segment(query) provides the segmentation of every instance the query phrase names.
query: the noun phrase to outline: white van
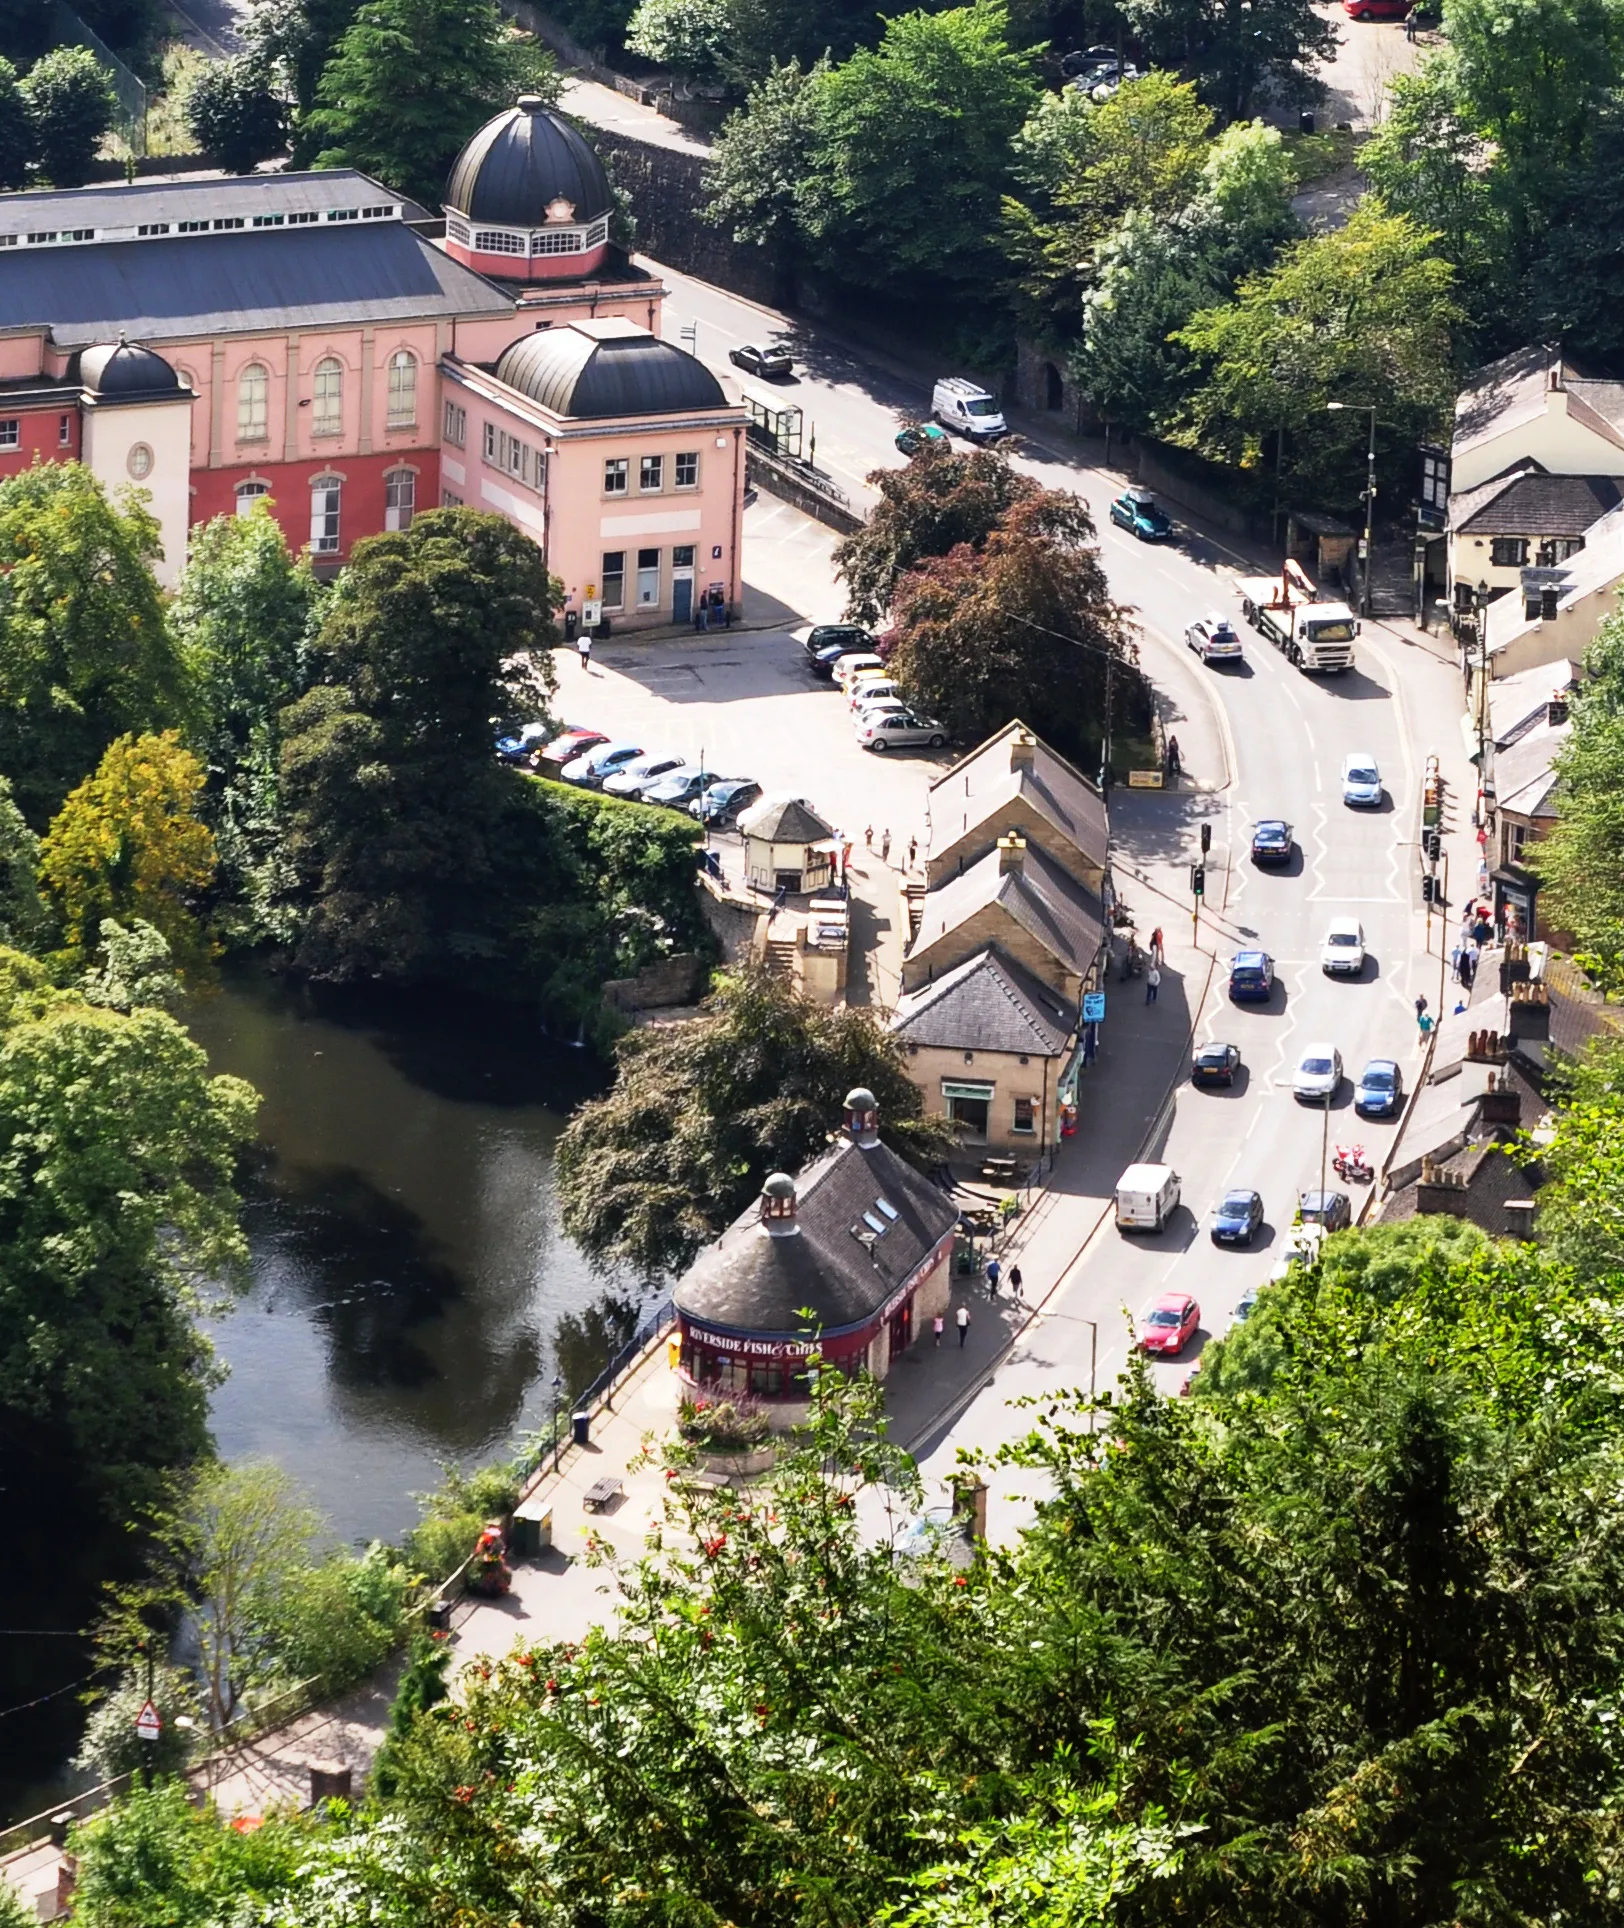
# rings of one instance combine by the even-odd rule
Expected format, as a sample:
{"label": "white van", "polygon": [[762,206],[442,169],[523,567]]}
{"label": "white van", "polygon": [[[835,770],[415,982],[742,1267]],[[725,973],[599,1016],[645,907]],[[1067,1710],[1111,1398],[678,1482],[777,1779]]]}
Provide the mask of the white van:
{"label": "white van", "polygon": [[932,416],[941,426],[982,442],[991,442],[1007,434],[1008,428],[997,401],[986,389],[968,379],[954,377],[935,382],[932,398]]}
{"label": "white van", "polygon": [[1115,1191],[1115,1223],[1120,1230],[1139,1230],[1160,1231],[1180,1202],[1181,1182],[1179,1175],[1169,1165],[1154,1163],[1135,1163],[1123,1171]]}

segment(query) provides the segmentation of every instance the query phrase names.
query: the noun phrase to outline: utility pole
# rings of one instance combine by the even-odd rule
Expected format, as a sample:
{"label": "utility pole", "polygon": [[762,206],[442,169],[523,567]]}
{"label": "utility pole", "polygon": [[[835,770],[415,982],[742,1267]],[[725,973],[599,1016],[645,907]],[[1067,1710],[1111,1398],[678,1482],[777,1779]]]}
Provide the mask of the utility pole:
{"label": "utility pole", "polygon": [[1376,426],[1377,412],[1375,406],[1334,401],[1326,404],[1327,412],[1366,412],[1370,418],[1367,449],[1367,478],[1365,490],[1364,554],[1361,581],[1360,614],[1365,617],[1369,614],[1373,544],[1373,521],[1376,496]]}
{"label": "utility pole", "polygon": [[1200,827],[1200,858],[1191,865],[1192,913],[1192,941],[1198,940],[1200,910],[1205,890],[1205,861],[1211,845],[1211,821],[1203,821]]}

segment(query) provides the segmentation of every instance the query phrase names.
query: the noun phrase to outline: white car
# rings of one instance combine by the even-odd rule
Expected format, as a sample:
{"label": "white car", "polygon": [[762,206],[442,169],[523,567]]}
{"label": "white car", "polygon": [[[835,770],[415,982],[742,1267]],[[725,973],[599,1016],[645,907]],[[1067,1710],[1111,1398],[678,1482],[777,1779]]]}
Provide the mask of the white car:
{"label": "white car", "polygon": [[921,745],[933,748],[941,747],[947,740],[946,732],[938,722],[917,717],[908,711],[880,712],[869,719],[860,719],[856,730],[857,740],[864,747],[881,753],[893,747]]}
{"label": "white car", "polygon": [[1304,1048],[1293,1076],[1293,1093],[1298,1101],[1329,1106],[1333,1101],[1340,1086],[1343,1066],[1339,1051],[1330,1043],[1311,1043]]}
{"label": "white car", "polygon": [[1200,655],[1203,662],[1238,661],[1244,656],[1241,641],[1231,622],[1217,614],[1211,614],[1189,625],[1185,633],[1187,646]]}
{"label": "white car", "polygon": [[1383,800],[1384,791],[1378,765],[1373,755],[1365,752],[1352,752],[1344,758],[1342,773],[1342,795],[1345,806],[1360,808],[1377,808]]}
{"label": "white car", "polygon": [[861,704],[853,711],[852,720],[854,730],[860,733],[865,726],[881,716],[908,713],[909,705],[900,697],[885,697]]}
{"label": "white car", "polygon": [[858,671],[874,670],[883,672],[885,665],[880,657],[870,653],[853,653],[839,658],[833,669],[833,680],[845,692],[849,694]]}
{"label": "white car", "polygon": [[855,711],[875,700],[900,696],[900,689],[895,680],[882,672],[860,673],[849,686],[849,706]]}
{"label": "white car", "polygon": [[1353,977],[1362,977],[1365,960],[1365,940],[1362,924],[1354,917],[1337,917],[1330,925],[1322,946],[1321,959],[1322,970],[1326,975]]}

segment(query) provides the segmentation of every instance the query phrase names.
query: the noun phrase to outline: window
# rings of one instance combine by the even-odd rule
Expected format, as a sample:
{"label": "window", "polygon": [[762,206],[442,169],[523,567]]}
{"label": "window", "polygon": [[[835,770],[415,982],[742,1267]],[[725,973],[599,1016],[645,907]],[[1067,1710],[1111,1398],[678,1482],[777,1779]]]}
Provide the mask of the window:
{"label": "window", "polygon": [[466,408],[447,399],[444,405],[443,437],[445,441],[458,448],[464,447],[466,443]]}
{"label": "window", "polygon": [[1505,822],[1503,826],[1503,862],[1509,865],[1521,865],[1525,846],[1530,839],[1530,832],[1526,826]]}
{"label": "window", "polygon": [[409,529],[415,507],[415,473],[409,469],[396,469],[385,475],[385,530],[391,532]]}
{"label": "window", "polygon": [[463,498],[449,489],[442,489],[441,506],[445,508],[453,508],[463,506]]}
{"label": "window", "polygon": [[531,252],[533,256],[562,255],[584,251],[584,240],[582,231],[577,229],[539,231],[531,237]]}
{"label": "window", "polygon": [[618,610],[624,607],[625,561],[625,552],[610,552],[603,555],[602,564],[601,600],[605,610]]}
{"label": "window", "polygon": [[545,486],[545,453],[487,422],[485,429],[485,460],[525,485],[539,490]]}
{"label": "window", "polygon": [[624,494],[627,492],[629,463],[625,457],[605,460],[603,490],[606,495]]}
{"label": "window", "polygon": [[310,549],[313,554],[337,554],[340,544],[340,507],[341,485],[337,477],[320,477],[312,484]]}
{"label": "window", "polygon": [[65,238],[75,242],[90,242],[96,238],[96,230],[91,228],[68,231]]}
{"label": "window", "polygon": [[154,453],[150,446],[143,442],[135,442],[128,451],[126,463],[127,471],[131,478],[138,482],[143,481],[151,474],[155,461]]}
{"label": "window", "polygon": [[640,492],[659,492],[663,487],[663,456],[642,456],[640,463]]}
{"label": "window", "polygon": [[183,220],[176,224],[177,231],[181,233],[188,233],[207,232],[210,224],[205,220]]}
{"label": "window", "polygon": [[372,219],[391,218],[395,213],[395,208],[393,203],[362,208],[361,213],[363,219]]}
{"label": "window", "polygon": [[329,222],[339,222],[352,221],[358,219],[358,210],[351,208],[349,209],[336,209],[327,211],[326,218]]}
{"label": "window", "polygon": [[286,217],[283,213],[260,214],[253,217],[253,227],[258,228],[279,227],[284,225]]}
{"label": "window", "polygon": [[269,485],[264,481],[252,479],[237,485],[235,492],[235,511],[238,516],[246,516],[251,513],[256,502],[269,494]]}
{"label": "window", "polygon": [[674,570],[692,569],[695,564],[695,545],[678,545],[673,548],[672,557],[672,565]]}
{"label": "window", "polygon": [[41,231],[27,233],[27,242],[32,245],[53,244],[59,239],[56,231]]}
{"label": "window", "polygon": [[1032,1134],[1036,1129],[1034,1101],[1028,1097],[1016,1097],[1013,1102],[1013,1116],[1012,1131],[1021,1134]]}
{"label": "window", "polygon": [[403,349],[392,354],[388,366],[388,398],[387,421],[390,427],[409,426],[416,423],[417,360],[414,355]]}
{"label": "window", "polygon": [[72,443],[73,425],[73,415],[65,413],[59,416],[59,447],[70,447]]}
{"label": "window", "polygon": [[697,488],[698,478],[699,457],[697,452],[686,452],[675,455],[675,486],[679,489]]}
{"label": "window", "polygon": [[239,230],[244,228],[246,224],[244,217],[226,217],[215,219],[212,224],[214,231]]}
{"label": "window", "polygon": [[20,421],[15,418],[0,420],[0,450],[17,448],[20,444]]}
{"label": "window", "polygon": [[317,211],[304,211],[290,212],[287,216],[287,225],[298,225],[313,224],[319,221],[319,215]]}
{"label": "window", "polygon": [[251,363],[239,376],[237,407],[237,438],[239,442],[249,441],[260,442],[268,439],[269,376],[266,367]]}
{"label": "window", "polygon": [[168,234],[172,230],[168,222],[139,225],[137,231],[139,237],[154,237]]}
{"label": "window", "polygon": [[340,433],[342,426],[342,367],[338,359],[329,357],[316,364],[314,374],[313,413],[313,433],[319,435]]}
{"label": "window", "polygon": [[473,236],[473,246],[476,252],[525,256],[528,252],[527,238],[523,235],[504,230],[476,230]]}
{"label": "window", "polygon": [[452,218],[448,218],[447,225],[447,238],[467,246],[470,241],[470,229],[465,222]]}
{"label": "window", "polygon": [[1584,548],[1584,536],[1574,538],[1552,538],[1540,542],[1536,552],[1536,564],[1541,567],[1550,567],[1559,565]]}
{"label": "window", "polygon": [[1491,550],[1491,563],[1498,567],[1521,567],[1527,563],[1529,545],[1527,539],[1511,537],[1497,537],[1492,539]]}
{"label": "window", "polygon": [[641,608],[658,607],[660,595],[660,573],[661,551],[657,548],[648,548],[637,551],[637,606]]}

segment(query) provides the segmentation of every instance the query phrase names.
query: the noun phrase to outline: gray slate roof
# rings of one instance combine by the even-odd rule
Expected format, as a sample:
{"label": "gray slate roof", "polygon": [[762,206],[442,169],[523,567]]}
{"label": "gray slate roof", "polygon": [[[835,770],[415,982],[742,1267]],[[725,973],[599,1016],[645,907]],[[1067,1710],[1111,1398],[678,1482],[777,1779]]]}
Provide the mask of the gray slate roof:
{"label": "gray slate roof", "polygon": [[923,1046],[1055,1057],[1061,1056],[1077,1028],[1078,1006],[1038,980],[1019,963],[990,946],[933,983],[903,998],[890,1028],[904,1042]]}
{"label": "gray slate roof", "polygon": [[426,210],[354,169],[329,170],[109,184],[64,190],[41,190],[0,196],[0,235],[83,229],[130,231],[144,225],[257,216],[380,206],[399,210],[403,219],[423,218]]}
{"label": "gray slate roof", "polygon": [[494,369],[499,380],[558,416],[576,420],[715,409],[729,406],[716,377],[692,355],[619,317],[602,321],[573,323],[529,334],[505,349]]}
{"label": "gray slate roof", "polygon": [[1021,869],[1001,873],[999,852],[995,847],[960,874],[945,881],[927,894],[920,928],[908,958],[922,960],[928,951],[982,909],[994,903],[1071,972],[1085,974],[1097,955],[1106,933],[1102,903],[1034,845],[1027,845]]}
{"label": "gray slate roof", "polygon": [[1452,504],[1451,525],[1461,533],[1534,537],[1573,537],[1582,535],[1623,499],[1615,481],[1603,476],[1552,475],[1537,463],[1530,462],[1469,492]]}
{"label": "gray slate roof", "polygon": [[573,204],[575,220],[584,224],[611,211],[612,199],[605,171],[595,151],[574,127],[528,95],[515,107],[490,121],[471,138],[451,167],[443,204],[475,221],[520,228],[539,228],[545,224],[547,204],[559,196]]}
{"label": "gray slate roof", "polygon": [[1012,768],[1011,741],[1028,727],[1018,719],[963,758],[930,786],[930,814],[932,851],[947,850],[1018,795],[1097,866],[1104,868],[1108,852],[1108,818],[1105,804],[1096,786],[1039,738],[1029,767]]}
{"label": "gray slate roof", "polygon": [[776,843],[814,843],[833,837],[833,828],[802,798],[769,796],[742,815],[739,821],[741,830],[748,836]]}
{"label": "gray slate roof", "polygon": [[[810,1309],[814,1326],[831,1335],[860,1325],[874,1316],[957,1223],[958,1211],[951,1198],[881,1142],[865,1147],[845,1138],[797,1176],[797,1233],[774,1237],[761,1224],[756,1201],[692,1265],[673,1291],[676,1307],[688,1317],[733,1333],[792,1338],[808,1329],[802,1308]],[[867,1231],[865,1211],[890,1227],[869,1246],[855,1234]],[[875,1209],[882,1198],[898,1213],[894,1222]]]}
{"label": "gray slate roof", "polygon": [[395,220],[365,225],[237,232],[40,250],[0,249],[0,329],[49,323],[59,346],[81,347],[127,335],[150,344],[197,336],[459,314],[512,314],[512,299]]}

